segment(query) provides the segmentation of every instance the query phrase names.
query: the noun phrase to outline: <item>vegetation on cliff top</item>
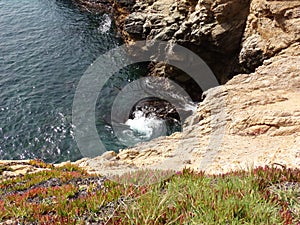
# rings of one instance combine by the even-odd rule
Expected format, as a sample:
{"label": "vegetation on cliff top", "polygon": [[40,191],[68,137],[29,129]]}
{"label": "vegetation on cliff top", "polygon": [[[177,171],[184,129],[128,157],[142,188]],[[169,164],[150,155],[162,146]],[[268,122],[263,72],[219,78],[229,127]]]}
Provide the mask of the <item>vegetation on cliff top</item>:
{"label": "vegetation on cliff top", "polygon": [[0,177],[0,222],[12,224],[56,224],[198,224],[300,224],[300,170],[282,169],[268,167],[255,169],[248,172],[239,172],[216,176],[209,176],[202,173],[197,173],[187,170],[176,174],[167,180],[155,184],[142,186],[118,184],[100,176],[90,175],[80,168],[70,164],[58,168],[47,166],[47,170],[32,174],[10,178]]}

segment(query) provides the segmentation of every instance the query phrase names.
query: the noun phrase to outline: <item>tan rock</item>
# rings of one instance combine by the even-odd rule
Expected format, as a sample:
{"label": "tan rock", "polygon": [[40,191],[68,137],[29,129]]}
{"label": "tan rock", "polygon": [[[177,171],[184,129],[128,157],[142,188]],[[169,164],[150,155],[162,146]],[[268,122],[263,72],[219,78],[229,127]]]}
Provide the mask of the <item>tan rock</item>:
{"label": "tan rock", "polygon": [[40,168],[30,163],[30,160],[1,160],[0,162],[0,166],[3,168],[5,168],[3,172],[0,175],[0,179],[5,179],[8,177],[13,177],[27,174],[32,173],[34,173],[42,171],[49,170],[48,168]]}
{"label": "tan rock", "polygon": [[[204,0],[192,1],[160,0],[155,2],[143,1],[137,1],[134,12],[128,15],[125,21],[124,30],[127,34],[125,39],[129,37],[130,40],[158,40],[170,42],[170,46],[174,43],[178,43],[192,50],[202,58],[211,68],[220,81],[224,83],[228,80],[228,76],[234,72],[235,65],[238,61],[236,55],[240,48],[240,44],[249,10],[250,0]],[[175,74],[173,70],[169,73],[169,67],[160,64],[153,73],[157,76],[168,76],[180,80],[186,80],[181,83],[189,83],[190,78],[179,74]]]}
{"label": "tan rock", "polygon": [[270,58],[279,52],[287,48],[296,42],[299,42],[300,38],[300,1],[278,0],[273,1],[265,0],[253,0],[251,2],[250,11],[244,36],[243,47],[240,56],[240,62],[248,69],[252,70],[262,63],[264,59]]}
{"label": "tan rock", "polygon": [[[192,1],[158,0],[156,1],[137,1],[133,12],[124,21],[125,25],[126,37],[131,40],[145,39],[149,40],[156,39],[182,44],[188,46],[210,66],[221,82],[227,81],[227,76],[242,70],[246,74],[240,74],[236,76],[223,86],[211,89],[204,93],[206,99],[199,104],[197,112],[187,120],[182,133],[176,133],[169,137],[159,138],[147,143],[138,144],[135,148],[122,150],[117,156],[111,157],[101,156],[94,159],[89,159],[85,162],[93,172],[104,174],[120,174],[137,169],[149,169],[180,170],[186,167],[198,170],[204,170],[208,173],[224,173],[232,170],[247,169],[255,166],[272,165],[283,165],[289,167],[300,167],[300,67],[300,1],[276,0],[204,0]],[[189,82],[182,74],[178,73],[161,63],[154,71],[154,75],[164,75],[171,72],[180,84],[186,83],[191,90]]]}
{"label": "tan rock", "polygon": [[235,77],[225,85],[207,91],[205,100],[200,104],[196,113],[189,118],[182,133],[177,133],[169,137],[161,138],[147,143],[139,144],[135,148],[122,150],[114,159],[112,166],[107,163],[93,167],[97,173],[105,174],[122,173],[130,168],[137,168],[141,169],[150,168],[181,170],[186,167],[198,170],[204,170],[208,173],[222,173],[240,169],[246,169],[256,166],[279,164],[291,167],[300,167],[300,140],[299,136],[300,126],[300,64],[299,45],[295,44],[281,54],[267,61],[252,74],[242,74]]}

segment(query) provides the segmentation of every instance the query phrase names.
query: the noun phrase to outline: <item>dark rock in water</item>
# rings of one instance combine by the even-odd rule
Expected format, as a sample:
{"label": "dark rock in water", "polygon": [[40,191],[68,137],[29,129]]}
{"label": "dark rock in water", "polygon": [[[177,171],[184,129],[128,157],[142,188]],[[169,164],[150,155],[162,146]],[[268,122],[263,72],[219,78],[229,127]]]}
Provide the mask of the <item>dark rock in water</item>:
{"label": "dark rock in water", "polygon": [[84,10],[97,13],[100,12],[112,13],[113,11],[113,2],[110,0],[73,0],[73,2]]}
{"label": "dark rock in water", "polygon": [[168,101],[162,100],[158,98],[152,97],[154,98],[150,98],[144,99],[138,102],[132,109],[130,113],[129,119],[135,119],[136,116],[138,112],[142,112],[142,115],[146,118],[158,118],[164,121],[167,128],[166,134],[169,135],[175,132],[181,131],[182,122],[186,119],[184,118],[180,118],[180,116],[175,107],[170,103]]}
{"label": "dark rock in water", "polygon": [[131,11],[136,2],[135,0],[73,0],[73,2],[74,2],[81,7],[89,11],[96,12],[108,12],[113,13],[115,7],[116,8],[121,8]]}
{"label": "dark rock in water", "polygon": [[139,111],[144,112],[142,113],[146,116],[144,117],[154,116],[167,120],[175,120],[180,121],[180,118],[179,114],[174,106],[170,103],[166,101],[156,98],[148,98],[140,101],[135,105],[130,113],[130,118],[128,119],[134,119],[134,112]]}

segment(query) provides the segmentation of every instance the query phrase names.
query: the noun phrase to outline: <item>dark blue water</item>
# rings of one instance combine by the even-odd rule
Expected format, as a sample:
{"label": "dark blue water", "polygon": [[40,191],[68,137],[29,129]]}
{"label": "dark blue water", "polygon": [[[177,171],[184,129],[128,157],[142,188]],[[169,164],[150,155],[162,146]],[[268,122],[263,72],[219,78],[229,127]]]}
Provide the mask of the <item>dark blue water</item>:
{"label": "dark blue water", "polygon": [[[104,14],[97,15],[84,12],[67,1],[51,0],[1,0],[0,5],[0,159],[17,159],[40,158],[48,162],[55,162],[80,159],[81,155],[74,139],[72,129],[72,103],[77,84],[87,67],[101,54],[122,43],[115,36],[114,28],[109,26],[108,16]],[[110,128],[100,120],[96,123],[100,126],[100,135],[107,139],[107,144],[113,144],[113,140],[109,139]],[[130,74],[125,72],[123,83],[130,78]]]}

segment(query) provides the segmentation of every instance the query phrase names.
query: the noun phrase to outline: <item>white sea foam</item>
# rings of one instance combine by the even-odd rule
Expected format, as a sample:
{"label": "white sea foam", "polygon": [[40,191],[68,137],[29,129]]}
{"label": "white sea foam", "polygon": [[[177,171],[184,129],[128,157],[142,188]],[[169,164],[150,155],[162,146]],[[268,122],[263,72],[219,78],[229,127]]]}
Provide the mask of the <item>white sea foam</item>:
{"label": "white sea foam", "polygon": [[134,119],[131,119],[127,120],[125,124],[130,127],[130,129],[137,133],[138,133],[138,138],[140,139],[147,140],[158,137],[164,135],[166,135],[166,128],[164,120],[160,119],[154,115],[151,115],[146,117],[144,113],[141,111],[138,111],[134,112]]}
{"label": "white sea foam", "polygon": [[98,29],[100,32],[105,33],[109,31],[111,27],[112,23],[112,20],[109,15],[105,14],[104,16],[103,14],[104,19],[100,25]]}
{"label": "white sea foam", "polygon": [[186,103],[184,107],[185,110],[188,111],[192,111],[194,114],[196,112],[198,107],[197,104],[193,103]]}

